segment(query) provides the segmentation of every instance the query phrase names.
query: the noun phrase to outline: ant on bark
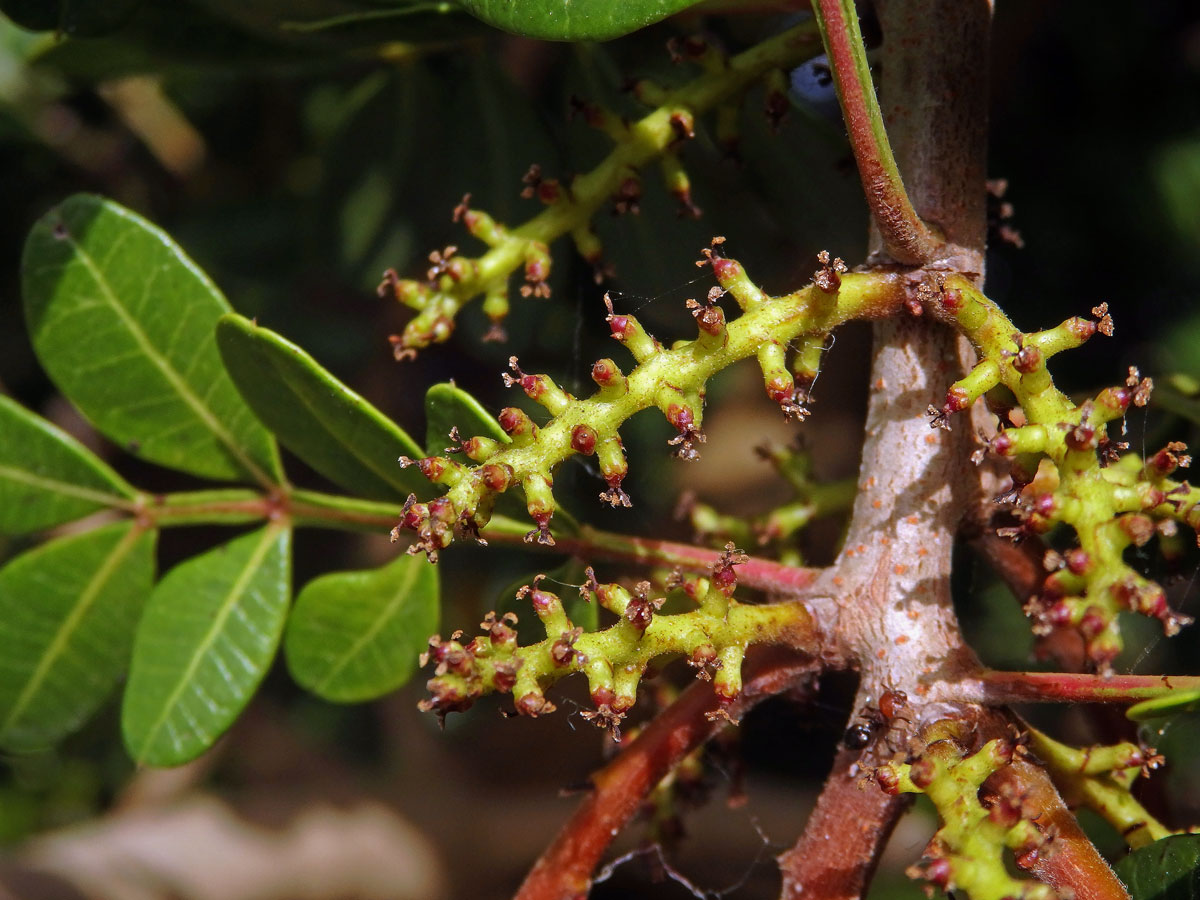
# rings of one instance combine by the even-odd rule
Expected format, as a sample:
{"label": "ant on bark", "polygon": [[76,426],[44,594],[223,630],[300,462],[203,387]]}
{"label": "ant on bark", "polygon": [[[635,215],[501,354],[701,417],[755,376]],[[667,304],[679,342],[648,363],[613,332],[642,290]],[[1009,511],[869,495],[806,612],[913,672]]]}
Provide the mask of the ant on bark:
{"label": "ant on bark", "polygon": [[897,749],[893,742],[893,733],[897,732],[901,738],[907,739],[907,729],[899,727],[896,723],[901,722],[911,725],[911,718],[905,714],[908,708],[908,694],[900,689],[885,688],[879,699],[877,706],[865,705],[858,714],[858,721],[848,727],[843,737],[843,745],[850,749],[863,749],[874,743],[882,735],[889,749],[894,753]]}

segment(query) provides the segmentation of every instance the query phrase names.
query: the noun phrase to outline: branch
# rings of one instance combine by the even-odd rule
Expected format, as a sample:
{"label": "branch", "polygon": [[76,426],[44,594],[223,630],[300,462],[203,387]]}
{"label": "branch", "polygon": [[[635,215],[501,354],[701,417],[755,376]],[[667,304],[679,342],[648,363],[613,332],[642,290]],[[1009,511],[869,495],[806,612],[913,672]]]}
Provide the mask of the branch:
{"label": "branch", "polygon": [[[587,893],[593,872],[611,842],[639,808],[644,797],[683,758],[727,724],[722,718],[708,717],[722,706],[711,685],[697,682],[688,688],[679,699],[653,720],[621,754],[592,777],[593,790],[531,870],[516,896],[516,900],[573,900]],[[737,719],[760,701],[781,692],[812,674],[812,661],[774,648],[750,650],[745,667],[743,694],[727,710]]]}
{"label": "branch", "polygon": [[798,900],[815,897],[825,900],[856,900],[863,895],[893,828],[900,815],[909,804],[906,797],[889,795],[871,786],[864,790],[859,778],[852,775],[862,751],[842,750],[836,759],[831,773],[802,835],[793,847],[777,858],[783,878],[781,900]]}
{"label": "branch", "polygon": [[1030,871],[1040,880],[1050,885],[1062,896],[1068,892],[1077,900],[1129,900],[1129,894],[1080,827],[1058,793],[1045,770],[1025,759],[1014,758],[1011,765],[1005,767],[990,777],[986,786],[1000,795],[1018,797],[1038,811],[1037,825],[1044,834],[1054,834],[1052,852],[1039,853],[1028,862]]}
{"label": "branch", "polygon": [[[556,549],[587,559],[600,558],[649,566],[676,568],[689,572],[708,573],[721,561],[724,551],[693,545],[607,532],[584,525],[577,535],[557,538]],[[757,557],[749,557],[737,566],[737,578],[740,586],[769,592],[793,594],[809,587],[815,582],[820,570],[785,565],[774,561]]]}
{"label": "branch", "polygon": [[906,191],[890,145],[875,92],[853,0],[814,0],[813,10],[818,22],[868,205],[880,232],[887,253],[898,262],[917,265],[931,261],[939,255],[944,243],[919,217]]}
{"label": "branch", "polygon": [[1015,703],[1041,702],[1048,703],[1132,703],[1166,696],[1176,691],[1194,691],[1200,688],[1200,676],[1118,675],[1107,676],[1066,673],[1014,672],[987,671],[946,687],[946,695],[959,701],[999,706]]}

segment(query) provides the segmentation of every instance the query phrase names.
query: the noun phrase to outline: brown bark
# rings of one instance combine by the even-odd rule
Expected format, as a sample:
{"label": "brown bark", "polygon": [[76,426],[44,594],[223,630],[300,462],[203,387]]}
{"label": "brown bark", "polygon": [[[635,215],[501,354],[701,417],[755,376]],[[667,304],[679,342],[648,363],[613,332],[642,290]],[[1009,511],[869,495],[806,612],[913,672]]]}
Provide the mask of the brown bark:
{"label": "brown bark", "polygon": [[908,807],[910,798],[885,794],[874,784],[863,784],[861,774],[854,773],[859,751],[842,750],[836,759],[830,776],[799,842],[779,857],[777,861],[785,877],[781,900],[797,900],[818,897],[822,900],[853,900],[863,895],[876,867],[879,857],[900,815]]}
{"label": "brown bark", "polygon": [[[913,699],[915,728],[956,711],[939,696],[939,686],[976,671],[978,664],[963,640],[948,592],[952,549],[961,521],[978,503],[978,478],[970,461],[969,428],[948,432],[931,429],[925,408],[940,403],[946,388],[971,360],[969,348],[946,330],[923,320],[876,323],[870,399],[856,503],[844,551],[824,582],[839,606],[838,635],[862,670],[857,706],[875,703],[886,688],[901,688]],[[946,265],[982,278],[985,233],[986,49],[991,9],[981,0],[880,0],[877,6],[883,31],[881,106],[899,168],[915,208],[953,243]],[[821,888],[830,882],[831,863],[819,851],[824,844],[846,846],[834,897],[860,897],[884,844],[881,838],[863,839],[853,818],[837,815],[849,792],[840,773],[834,771],[798,844],[781,858],[784,897],[825,896]],[[886,835],[900,808],[875,797],[861,799]],[[884,262],[881,237],[873,228],[873,254]]]}

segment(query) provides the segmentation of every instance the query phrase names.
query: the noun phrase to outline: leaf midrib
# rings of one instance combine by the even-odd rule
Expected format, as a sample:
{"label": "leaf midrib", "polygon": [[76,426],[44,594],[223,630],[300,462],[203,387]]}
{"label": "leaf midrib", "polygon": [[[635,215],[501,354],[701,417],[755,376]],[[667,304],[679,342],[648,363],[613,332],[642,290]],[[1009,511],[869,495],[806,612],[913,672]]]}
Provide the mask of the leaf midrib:
{"label": "leaf midrib", "polygon": [[135,525],[121,539],[108,556],[81,593],[78,601],[58,630],[0,728],[0,736],[7,735],[9,730],[20,717],[46,681],[54,664],[63,654],[80,621],[89,610],[116,570],[135,546],[146,530]]}
{"label": "leaf midrib", "polygon": [[[297,390],[288,372],[283,372],[272,360],[271,367],[283,377],[295,396],[334,439],[336,446],[340,447],[362,466],[371,476],[382,481],[385,486],[403,496],[408,489],[391,481],[389,476],[394,465],[386,467],[376,461],[373,456],[366,456],[357,449],[357,445],[342,441],[337,431],[319,412],[319,407],[310,400],[308,394]],[[382,419],[384,423],[376,422],[385,433],[391,432],[387,425],[391,422],[381,415],[375,415],[375,409],[364,399],[338,383],[339,392],[344,396],[348,393],[363,402],[358,411],[368,417]],[[404,447],[404,442],[394,433],[389,433],[389,437],[395,440],[404,451],[421,453],[419,447],[414,451]]]}
{"label": "leaf midrib", "polygon": [[395,616],[398,605],[420,573],[416,566],[409,566],[403,584],[397,588],[382,614],[378,616],[369,629],[359,637],[331,670],[328,675],[317,684],[314,689],[318,693],[329,685],[361,650],[364,646],[373,641],[383,627],[383,623],[389,621]]}
{"label": "leaf midrib", "polygon": [[151,746],[156,742],[159,732],[163,729],[187,687],[191,683],[202,660],[213,643],[222,631],[225,624],[276,538],[287,526],[273,524],[264,529],[262,540],[247,560],[240,575],[231,588],[202,642],[195,648],[187,667],[166,701],[162,706],[162,713],[149,730],[136,755],[139,761],[145,759]]}
{"label": "leaf midrib", "polygon": [[152,344],[137,322],[117,299],[104,275],[91,255],[69,232],[66,239],[97,285],[102,297],[114,312],[150,362],[155,366],[202,423],[212,432],[247,473],[264,486],[271,486],[274,482],[242,449],[238,443],[200,398],[193,393],[190,387]]}
{"label": "leaf midrib", "polygon": [[41,488],[57,493],[124,509],[132,508],[133,504],[130,498],[114,493],[110,493],[69,482],[61,481],[34,474],[26,470],[0,464],[0,479]]}

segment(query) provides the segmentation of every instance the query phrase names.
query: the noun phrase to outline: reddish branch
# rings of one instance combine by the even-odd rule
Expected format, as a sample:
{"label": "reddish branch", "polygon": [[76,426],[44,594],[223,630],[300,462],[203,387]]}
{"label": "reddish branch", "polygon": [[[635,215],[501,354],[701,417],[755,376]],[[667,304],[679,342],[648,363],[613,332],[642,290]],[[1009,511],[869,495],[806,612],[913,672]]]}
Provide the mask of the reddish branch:
{"label": "reddish branch", "polygon": [[1031,762],[1015,759],[1012,764],[1002,769],[990,778],[985,786],[999,792],[1010,790],[1014,796],[1021,796],[1040,813],[1034,823],[1043,834],[1054,836],[1046,851],[1039,853],[1029,870],[1039,879],[1049,884],[1062,894],[1081,900],[1129,900],[1129,894],[1080,827],[1058,793],[1045,770]]}
{"label": "reddish branch", "polygon": [[[516,896],[516,900],[574,900],[587,894],[593,871],[613,839],[638,810],[644,798],[674,766],[726,724],[724,717],[712,716],[721,706],[710,684],[699,681],[688,688],[678,700],[656,718],[621,754],[592,777],[593,789],[531,871]],[[746,656],[744,691],[726,711],[735,719],[762,700],[779,693],[809,677],[815,668],[811,659],[776,648],[755,648]]]}
{"label": "reddish branch", "polygon": [[1044,702],[1079,703],[1132,703],[1164,695],[1165,690],[1200,690],[1200,676],[1115,675],[1107,676],[1068,673],[1014,672],[989,671],[960,683],[948,692],[965,701],[999,706],[1015,703]]}
{"label": "reddish branch", "polygon": [[[678,567],[686,571],[707,573],[722,562],[725,552],[699,546],[654,539],[613,534],[582,526],[578,536],[556,537],[556,549],[590,559],[601,558],[656,567]],[[790,566],[758,557],[750,557],[736,566],[738,586],[775,593],[793,593],[811,587],[820,570]]]}
{"label": "reddish branch", "polygon": [[815,0],[813,8],[823,22],[822,33],[840,101],[849,138],[868,204],[888,255],[897,262],[919,265],[936,258],[943,244],[922,221],[909,198],[881,125],[877,102],[852,4],[843,0]]}
{"label": "reddish branch", "polygon": [[799,842],[778,858],[783,881],[781,900],[797,900],[817,897],[823,900],[853,900],[863,895],[876,867],[877,861],[899,816],[908,805],[908,798],[902,795],[888,795],[873,784],[863,784],[862,777],[849,774],[862,751],[843,750],[839,753],[830,776]]}

